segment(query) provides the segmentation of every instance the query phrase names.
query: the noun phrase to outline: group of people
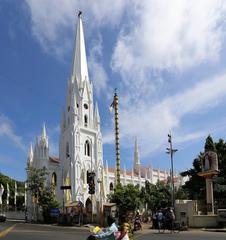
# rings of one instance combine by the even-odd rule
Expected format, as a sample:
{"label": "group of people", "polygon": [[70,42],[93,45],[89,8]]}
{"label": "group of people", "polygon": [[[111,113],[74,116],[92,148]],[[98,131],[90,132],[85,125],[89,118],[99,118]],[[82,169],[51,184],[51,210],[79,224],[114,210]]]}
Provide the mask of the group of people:
{"label": "group of people", "polygon": [[107,221],[108,227],[106,228],[102,228],[102,229],[98,227],[98,228],[93,229],[93,234],[89,236],[87,240],[95,240],[99,239],[106,240],[129,240],[129,227],[130,227],[128,223],[122,223],[120,227],[115,223],[115,219],[111,216],[108,216]]}
{"label": "group of people", "polygon": [[154,216],[153,217],[153,224],[154,228],[161,229],[164,225],[164,228],[172,229],[174,221],[175,221],[175,216],[173,210],[170,208],[165,208],[167,209],[162,209],[158,210]]}
{"label": "group of people", "polygon": [[[87,240],[96,240],[100,239],[107,240],[130,240],[129,235],[130,225],[124,221],[120,224],[120,228],[115,222],[115,220],[112,216],[108,216],[107,221],[108,226],[107,228],[103,228],[95,227],[92,231],[92,235],[89,236]],[[168,229],[172,229],[174,221],[175,221],[175,216],[173,211],[170,207],[165,209],[161,209],[156,212],[153,217],[153,227],[157,229],[161,229],[163,226]],[[134,231],[137,226],[139,230],[142,230],[142,224],[141,217],[138,211],[136,214],[134,220]]]}

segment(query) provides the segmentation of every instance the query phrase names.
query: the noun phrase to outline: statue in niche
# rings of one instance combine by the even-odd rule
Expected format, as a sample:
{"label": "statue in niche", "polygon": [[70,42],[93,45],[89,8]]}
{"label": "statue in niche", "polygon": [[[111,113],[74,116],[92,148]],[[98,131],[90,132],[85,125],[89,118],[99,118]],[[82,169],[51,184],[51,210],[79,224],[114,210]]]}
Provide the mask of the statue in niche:
{"label": "statue in niche", "polygon": [[204,169],[205,171],[210,169],[210,168],[211,162],[210,164],[211,160],[211,159],[208,153],[207,155],[206,153],[205,158],[205,162]]}
{"label": "statue in niche", "polygon": [[204,158],[202,162],[202,171],[205,171],[214,170],[218,171],[218,161],[217,154],[215,152],[211,151],[207,151],[205,154]]}

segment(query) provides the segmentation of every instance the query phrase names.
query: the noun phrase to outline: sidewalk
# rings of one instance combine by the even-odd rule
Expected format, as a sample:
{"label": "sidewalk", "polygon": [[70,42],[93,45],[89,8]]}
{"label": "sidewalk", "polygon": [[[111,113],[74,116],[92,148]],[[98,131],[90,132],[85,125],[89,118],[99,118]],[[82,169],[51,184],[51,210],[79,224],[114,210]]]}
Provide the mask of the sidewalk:
{"label": "sidewalk", "polygon": [[201,230],[211,232],[225,232],[226,234],[226,228],[215,228],[217,229],[209,228],[204,228]]}

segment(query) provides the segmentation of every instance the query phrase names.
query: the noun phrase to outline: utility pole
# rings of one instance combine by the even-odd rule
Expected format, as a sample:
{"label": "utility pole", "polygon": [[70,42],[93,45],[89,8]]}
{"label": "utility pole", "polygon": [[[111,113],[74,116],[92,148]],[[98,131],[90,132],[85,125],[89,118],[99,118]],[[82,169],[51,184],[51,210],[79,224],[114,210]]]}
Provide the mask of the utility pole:
{"label": "utility pole", "polygon": [[175,208],[175,198],[174,193],[175,195],[174,190],[174,172],[173,157],[174,153],[178,151],[177,149],[173,149],[172,142],[172,136],[170,132],[168,135],[169,148],[165,149],[167,150],[166,153],[169,154],[170,154],[171,164],[171,178],[172,194],[172,205],[174,211]]}
{"label": "utility pole", "polygon": [[115,89],[114,98],[112,103],[110,107],[110,108],[114,108],[115,118],[115,137],[116,155],[116,185],[120,184],[120,151],[119,134],[119,114],[118,109],[119,101],[118,96],[116,90],[118,89]]}

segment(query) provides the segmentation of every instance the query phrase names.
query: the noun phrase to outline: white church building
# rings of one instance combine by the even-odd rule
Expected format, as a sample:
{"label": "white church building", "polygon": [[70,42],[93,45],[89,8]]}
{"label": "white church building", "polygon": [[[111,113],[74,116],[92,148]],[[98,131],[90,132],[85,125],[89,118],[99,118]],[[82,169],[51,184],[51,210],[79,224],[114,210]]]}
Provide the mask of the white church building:
{"label": "white church building", "polygon": [[[98,210],[107,200],[107,195],[114,189],[116,173],[116,168],[109,168],[107,161],[103,161],[103,150],[102,137],[100,125],[101,123],[98,108],[98,103],[93,101],[93,85],[89,78],[84,37],[82,20],[80,12],[78,19],[73,57],[72,72],[67,84],[67,90],[65,108],[62,113],[60,129],[59,157],[50,156],[49,151],[49,143],[45,124],[40,137],[36,138],[34,149],[31,147],[29,151],[27,165],[36,168],[46,167],[49,172],[47,184],[54,183],[56,196],[61,205],[79,201],[83,203],[86,208],[92,210],[94,214],[98,214]],[[165,181],[169,178],[170,172],[158,169],[154,169],[150,166],[146,167],[141,166],[139,155],[137,140],[135,140],[134,155],[134,166],[131,171],[127,170],[125,165],[121,171],[120,179],[123,186],[130,183],[135,185],[144,186],[146,180],[155,184],[158,180]],[[90,171],[95,172],[95,194],[91,196],[88,192],[87,175]],[[32,199],[28,191],[27,202],[28,209],[32,209]],[[71,186],[71,190],[61,190],[60,186]]]}

